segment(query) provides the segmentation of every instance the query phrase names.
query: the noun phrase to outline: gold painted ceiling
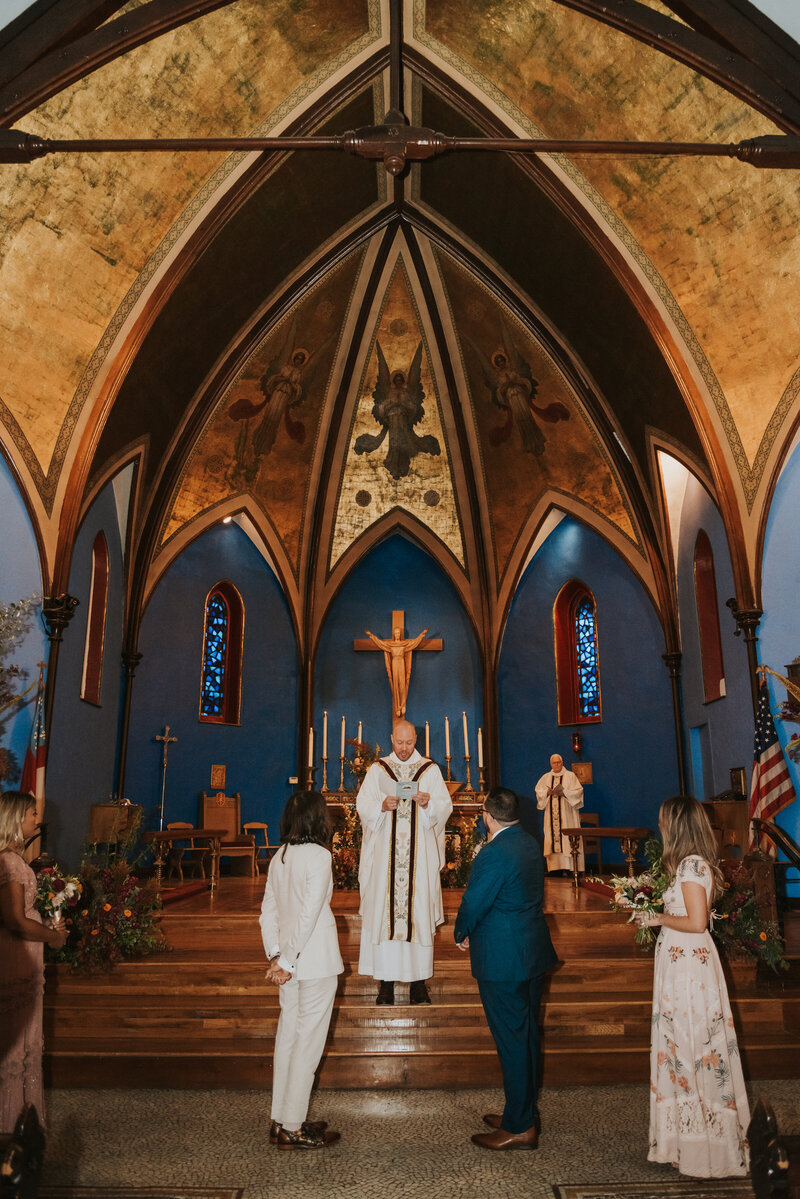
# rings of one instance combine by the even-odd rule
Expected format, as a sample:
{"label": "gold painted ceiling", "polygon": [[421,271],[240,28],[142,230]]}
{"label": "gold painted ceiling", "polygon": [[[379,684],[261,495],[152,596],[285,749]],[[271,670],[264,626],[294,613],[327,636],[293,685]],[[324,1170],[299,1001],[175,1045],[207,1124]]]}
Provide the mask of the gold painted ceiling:
{"label": "gold painted ceiling", "polygon": [[[300,635],[313,644],[331,596],[360,556],[395,527],[416,538],[440,560],[488,640],[499,638],[510,597],[540,524],[554,506],[590,523],[622,553],[649,589],[666,629],[675,624],[655,446],[666,446],[713,489],[728,529],[740,604],[757,603],[759,534],[771,489],[799,418],[800,175],[725,158],[454,154],[413,166],[394,181],[380,165],[338,152],[190,152],[50,154],[29,164],[0,164],[0,439],[36,522],[47,586],[64,588],[79,519],[101,486],[135,461],[128,643],[132,645],[147,592],[181,546],[226,512],[246,510],[283,579]],[[86,1],[83,21],[71,24],[66,0],[59,0],[60,31],[33,8],[0,37],[0,105],[4,126],[49,139],[330,134],[380,123],[390,103],[392,13],[403,36],[403,107],[410,121],[452,134],[726,143],[800,130],[800,49],[742,0],[708,7],[689,0],[614,8],[591,0],[165,0],[152,20],[146,6]]]}

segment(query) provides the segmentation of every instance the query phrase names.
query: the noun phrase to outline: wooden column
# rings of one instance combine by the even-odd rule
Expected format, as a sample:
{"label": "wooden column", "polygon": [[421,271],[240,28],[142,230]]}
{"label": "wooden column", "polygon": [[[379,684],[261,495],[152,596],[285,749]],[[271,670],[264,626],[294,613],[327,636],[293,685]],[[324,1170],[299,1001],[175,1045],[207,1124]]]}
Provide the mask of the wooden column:
{"label": "wooden column", "polygon": [[71,620],[79,603],[78,599],[65,593],[55,596],[45,596],[42,601],[42,618],[50,644],[46,681],[45,702],[45,723],[46,743],[49,747],[59,652],[64,630]]}
{"label": "wooden column", "polygon": [[726,606],[730,609],[738,627],[733,635],[738,636],[744,631],[750,677],[753,710],[755,715],[758,705],[758,693],[759,685],[757,673],[758,664],[757,633],[763,610],[757,608],[747,609],[740,609],[736,598],[732,598],[726,601]]}
{"label": "wooden column", "polygon": [[124,794],[128,742],[133,680],[136,669],[143,655],[135,649],[127,649],[122,651],[122,659],[124,671],[117,766],[115,785],[115,793],[120,799]]}
{"label": "wooden column", "polygon": [[662,659],[665,663],[669,671],[672,690],[673,715],[676,743],[676,753],[679,781],[679,790],[681,794],[688,794],[688,784],[686,768],[683,722],[682,694],[680,676],[682,657],[681,652],[670,652],[662,655]]}

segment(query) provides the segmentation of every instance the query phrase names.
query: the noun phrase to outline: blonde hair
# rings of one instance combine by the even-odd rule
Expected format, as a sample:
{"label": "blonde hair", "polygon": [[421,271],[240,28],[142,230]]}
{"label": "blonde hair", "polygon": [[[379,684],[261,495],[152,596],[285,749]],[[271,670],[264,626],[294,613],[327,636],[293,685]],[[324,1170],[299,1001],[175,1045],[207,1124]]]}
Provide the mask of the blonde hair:
{"label": "blonde hair", "polygon": [[663,842],[663,868],[669,878],[674,879],[681,861],[688,856],[697,855],[707,862],[712,872],[714,883],[714,896],[722,890],[723,876],[718,864],[717,842],[706,810],[700,802],[690,796],[677,796],[666,800],[661,807],[659,820]]}
{"label": "blonde hair", "polygon": [[30,793],[10,790],[2,793],[0,797],[0,851],[9,850],[22,854],[24,847],[22,828],[26,813],[31,807],[35,807],[35,799]]}

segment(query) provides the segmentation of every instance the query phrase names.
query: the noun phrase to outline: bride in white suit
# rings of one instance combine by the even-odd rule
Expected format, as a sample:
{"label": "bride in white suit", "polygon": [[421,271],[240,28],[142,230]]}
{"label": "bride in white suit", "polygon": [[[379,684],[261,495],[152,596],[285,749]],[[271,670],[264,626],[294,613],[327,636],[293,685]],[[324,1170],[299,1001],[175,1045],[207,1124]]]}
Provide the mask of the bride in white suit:
{"label": "bride in white suit", "polygon": [[275,1040],[270,1140],[281,1149],[321,1148],[338,1140],[341,1134],[327,1129],[326,1123],[305,1121],[315,1074],[323,1051],[332,1013],[339,975],[343,970],[335,921],[330,905],[332,890],[331,830],[326,802],[321,794],[309,791],[297,793],[289,799],[281,820],[281,847],[270,863],[260,918],[262,938],[269,965],[267,979],[278,983],[281,1012]]}

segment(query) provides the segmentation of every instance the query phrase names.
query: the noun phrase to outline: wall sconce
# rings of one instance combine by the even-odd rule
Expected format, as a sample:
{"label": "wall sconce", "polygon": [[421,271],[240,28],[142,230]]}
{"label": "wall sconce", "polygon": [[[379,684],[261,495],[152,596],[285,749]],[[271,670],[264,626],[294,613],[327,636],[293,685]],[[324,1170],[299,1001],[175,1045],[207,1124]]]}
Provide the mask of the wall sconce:
{"label": "wall sconce", "polygon": [[572,749],[574,754],[580,759],[582,754],[582,735],[579,730],[575,730],[572,735]]}

